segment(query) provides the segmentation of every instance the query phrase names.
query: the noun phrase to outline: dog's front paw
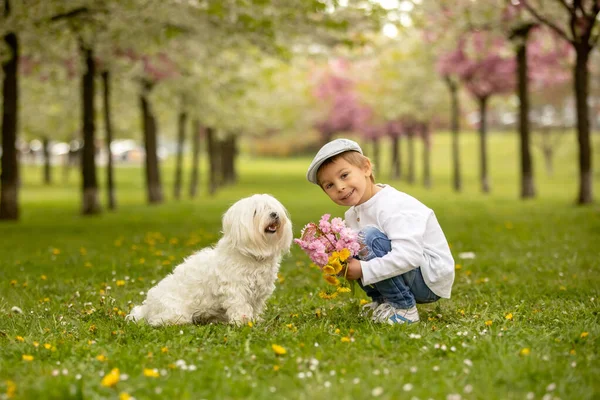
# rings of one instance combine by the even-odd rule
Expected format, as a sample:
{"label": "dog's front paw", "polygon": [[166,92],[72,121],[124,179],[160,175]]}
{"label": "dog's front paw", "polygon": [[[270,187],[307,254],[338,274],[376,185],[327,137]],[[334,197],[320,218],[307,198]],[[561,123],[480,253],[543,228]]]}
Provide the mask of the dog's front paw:
{"label": "dog's front paw", "polygon": [[252,316],[250,315],[243,314],[239,314],[237,315],[231,315],[230,318],[229,323],[236,326],[241,326],[246,325],[253,320]]}

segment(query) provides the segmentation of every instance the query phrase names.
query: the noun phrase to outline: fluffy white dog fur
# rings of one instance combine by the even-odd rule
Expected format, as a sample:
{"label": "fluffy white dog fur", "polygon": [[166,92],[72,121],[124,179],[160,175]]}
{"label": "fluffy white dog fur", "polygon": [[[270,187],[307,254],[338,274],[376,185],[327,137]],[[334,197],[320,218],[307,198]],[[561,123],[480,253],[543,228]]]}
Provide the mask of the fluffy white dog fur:
{"label": "fluffy white dog fur", "polygon": [[132,309],[127,319],[135,321],[145,320],[152,326],[196,323],[201,324],[223,322],[239,325],[260,319],[266,301],[274,290],[281,259],[290,249],[292,238],[292,226],[287,211],[279,201],[267,194],[257,194],[238,201],[227,210],[222,219],[222,237],[214,247],[203,249],[187,258],[155,286],[148,291],[145,301]]}

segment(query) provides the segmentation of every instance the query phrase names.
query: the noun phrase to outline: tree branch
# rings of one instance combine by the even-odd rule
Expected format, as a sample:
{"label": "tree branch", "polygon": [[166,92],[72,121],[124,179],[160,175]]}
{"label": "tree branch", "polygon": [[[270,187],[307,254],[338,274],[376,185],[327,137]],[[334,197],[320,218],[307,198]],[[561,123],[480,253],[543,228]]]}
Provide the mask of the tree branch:
{"label": "tree branch", "polygon": [[74,9],[65,13],[59,14],[52,17],[50,19],[51,22],[55,22],[64,19],[71,19],[76,17],[82,14],[86,14],[90,12],[90,10],[86,7],[81,7]]}
{"label": "tree branch", "polygon": [[[542,23],[546,25],[556,32],[560,36],[572,44],[574,44],[574,41],[570,39],[566,32],[554,23],[541,15],[534,9],[530,6],[528,1],[521,1],[523,5],[531,15]],[[560,0],[561,3],[564,0]]]}

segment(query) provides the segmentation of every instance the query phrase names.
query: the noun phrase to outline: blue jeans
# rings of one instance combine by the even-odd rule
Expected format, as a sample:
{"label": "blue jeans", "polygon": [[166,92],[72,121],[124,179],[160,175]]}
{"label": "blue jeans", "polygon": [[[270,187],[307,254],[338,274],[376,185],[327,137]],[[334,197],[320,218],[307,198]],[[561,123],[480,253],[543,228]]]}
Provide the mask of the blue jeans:
{"label": "blue jeans", "polygon": [[[440,297],[431,291],[424,281],[420,267],[417,268],[400,275],[369,285],[365,286],[358,280],[360,286],[373,301],[380,303],[386,302],[391,304],[400,309],[407,309],[413,307],[417,303],[429,303],[437,301]],[[365,248],[359,259],[363,261],[367,261],[377,257],[382,257],[391,251],[391,242],[385,234],[375,227],[369,226],[361,229],[361,236],[364,242]]]}

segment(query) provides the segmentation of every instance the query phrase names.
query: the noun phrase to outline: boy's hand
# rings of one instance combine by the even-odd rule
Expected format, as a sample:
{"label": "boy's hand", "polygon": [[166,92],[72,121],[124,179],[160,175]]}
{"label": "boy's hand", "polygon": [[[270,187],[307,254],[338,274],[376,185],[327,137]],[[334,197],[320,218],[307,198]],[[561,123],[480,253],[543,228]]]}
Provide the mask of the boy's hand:
{"label": "boy's hand", "polygon": [[[348,262],[346,276],[347,279],[352,280],[357,280],[361,278],[362,276],[362,270],[361,266],[360,261],[354,258],[352,258],[348,260]],[[342,277],[344,275],[344,271],[342,271],[341,273]]]}

